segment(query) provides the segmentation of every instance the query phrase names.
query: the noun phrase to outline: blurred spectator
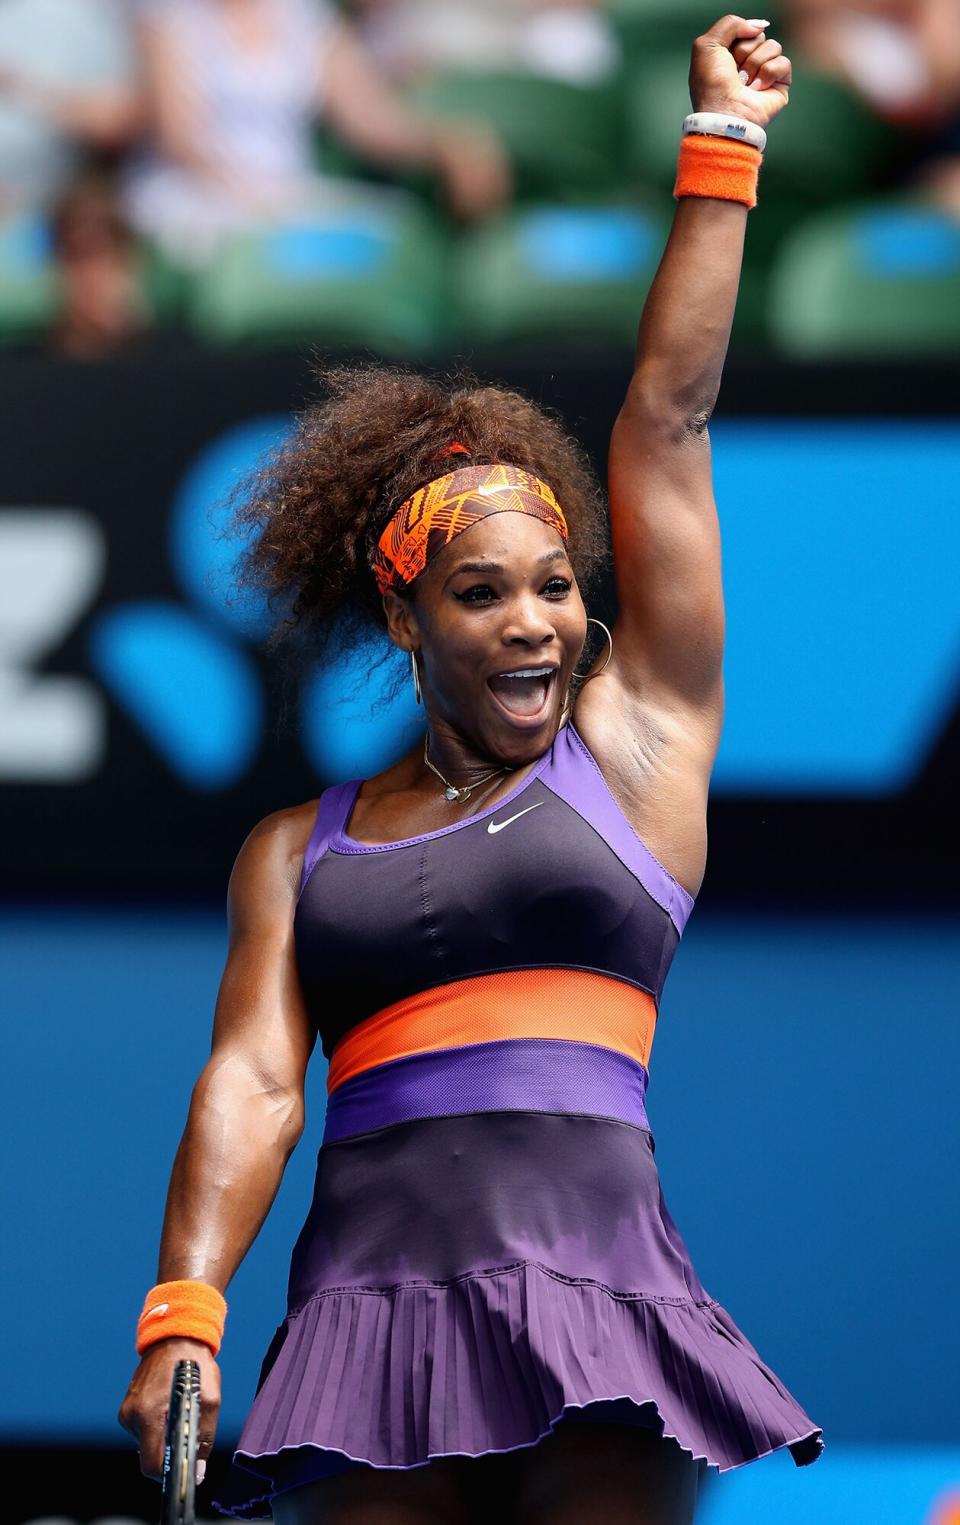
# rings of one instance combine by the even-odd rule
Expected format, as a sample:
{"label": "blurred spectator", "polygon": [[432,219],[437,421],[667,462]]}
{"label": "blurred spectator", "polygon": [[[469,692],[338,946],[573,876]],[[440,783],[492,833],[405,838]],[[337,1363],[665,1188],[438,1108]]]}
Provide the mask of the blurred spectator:
{"label": "blurred spectator", "polygon": [[324,0],[138,0],[140,41],[150,144],[128,170],[126,196],[131,221],[179,260],[201,262],[211,255],[220,235],[255,218],[300,216],[324,205],[325,183],[314,168],[314,122],[322,115],[354,151],[378,165],[392,168],[425,167],[438,173],[453,211],[464,218],[479,217],[499,207],[510,191],[507,159],[492,128],[472,123],[435,125],[414,115],[392,92],[349,27]]}
{"label": "blurred spectator", "polygon": [[49,336],[49,346],[56,352],[76,358],[101,359],[125,349],[149,333],[149,318],[141,289],[138,250],[134,235],[120,212],[112,186],[106,179],[92,176],[77,181],[55,204],[51,217],[52,244],[59,275],[59,312]]}
{"label": "blurred spectator", "polygon": [[792,49],[822,71],[844,80],[880,117],[903,127],[914,140],[913,183],[960,216],[960,3],[956,0],[844,0],[789,0],[788,21]]}
{"label": "blurred spectator", "polygon": [[587,0],[469,0],[351,0],[374,58],[394,79],[411,82],[435,71],[454,71],[518,69],[579,84],[593,84],[608,78],[619,64],[619,50],[614,30],[599,6]]}
{"label": "blurred spectator", "polygon": [[136,126],[133,57],[124,0],[0,0],[0,211],[33,210],[48,206],[72,178],[83,158],[84,148],[113,149],[125,142]]}

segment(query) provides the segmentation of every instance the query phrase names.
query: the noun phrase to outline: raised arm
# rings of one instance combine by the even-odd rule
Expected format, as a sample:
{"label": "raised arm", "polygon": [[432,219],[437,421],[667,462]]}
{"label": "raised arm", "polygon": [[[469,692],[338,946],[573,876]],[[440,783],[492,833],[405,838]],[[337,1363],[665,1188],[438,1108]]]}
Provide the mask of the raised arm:
{"label": "raised arm", "polygon": [[[741,202],[700,195],[679,196],[668,241],[641,315],[633,376],[613,430],[609,458],[611,530],[619,610],[614,659],[621,686],[644,699],[696,707],[714,740],[718,739],[722,702],[723,605],[719,524],[713,494],[708,423],[718,392],[737,296],[748,207]],[[764,128],[786,103],[792,69],[778,42],[767,38],[760,23],[728,14],[694,42],[689,80],[693,109],[743,117]],[[759,483],[743,482],[744,493],[756,493]]]}
{"label": "raised arm", "polygon": [[[264,1221],[304,1124],[304,1077],[315,1040],[302,1001],[293,945],[293,916],[300,865],[313,817],[309,806],[267,817],[250,835],[238,856],[229,887],[230,936],[228,957],[216,1005],[211,1054],[193,1089],[186,1126],[174,1161],[162,1231],[157,1281],[197,1280],[224,1292]],[[118,1413],[119,1423],[137,1438],[144,1474],[159,1478],[162,1462],[164,1420],[175,1361],[188,1355],[200,1363],[202,1403],[200,1458],[206,1458],[212,1447],[220,1401],[220,1373],[208,1344],[180,1337],[160,1340],[146,1350]]]}
{"label": "raised arm", "polygon": [[202,93],[197,84],[192,61],[179,43],[175,23],[152,6],[137,22],[137,38],[145,123],[155,145],[167,159],[203,177],[219,180],[224,178],[223,167],[215,163],[206,145],[206,125]]}
{"label": "raised arm", "polygon": [[351,148],[372,161],[393,169],[419,168],[433,171],[439,177],[452,211],[465,219],[481,218],[501,208],[511,192],[511,172],[507,156],[493,127],[483,121],[451,119],[431,120],[412,109],[372,62],[352,25],[340,20],[326,44],[322,63],[323,93],[321,104],[332,124]]}

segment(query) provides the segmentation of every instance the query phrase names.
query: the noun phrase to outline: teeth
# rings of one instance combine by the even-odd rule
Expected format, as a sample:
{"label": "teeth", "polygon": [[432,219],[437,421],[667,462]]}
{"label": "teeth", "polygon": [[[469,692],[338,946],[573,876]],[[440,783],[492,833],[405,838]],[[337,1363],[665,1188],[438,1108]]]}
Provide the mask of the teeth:
{"label": "teeth", "polygon": [[552,673],[553,669],[549,668],[538,669],[520,670],[507,673],[503,673],[497,676],[510,678],[519,677],[529,677],[546,676]]}

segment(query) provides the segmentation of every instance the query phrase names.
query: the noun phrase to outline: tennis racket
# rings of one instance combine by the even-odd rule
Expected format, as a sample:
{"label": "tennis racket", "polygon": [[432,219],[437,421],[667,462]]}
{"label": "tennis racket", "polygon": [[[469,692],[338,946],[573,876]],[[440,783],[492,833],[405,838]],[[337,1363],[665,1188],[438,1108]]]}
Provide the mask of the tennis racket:
{"label": "tennis racket", "polygon": [[200,1365],[190,1358],[177,1361],[172,1380],[164,1450],[160,1525],[195,1525],[195,1486],[200,1414]]}

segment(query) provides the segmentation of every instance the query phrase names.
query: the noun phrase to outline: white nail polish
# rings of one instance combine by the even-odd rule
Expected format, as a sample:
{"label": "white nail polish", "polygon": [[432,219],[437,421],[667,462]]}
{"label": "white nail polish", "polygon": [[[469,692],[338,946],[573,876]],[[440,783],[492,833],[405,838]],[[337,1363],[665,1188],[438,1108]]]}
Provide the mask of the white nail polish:
{"label": "white nail polish", "polygon": [[196,1464],[196,1482],[198,1486],[203,1482],[206,1468],[206,1459],[199,1459]]}
{"label": "white nail polish", "polygon": [[739,78],[742,83],[747,84],[749,80],[749,76],[746,70],[739,70]]}

